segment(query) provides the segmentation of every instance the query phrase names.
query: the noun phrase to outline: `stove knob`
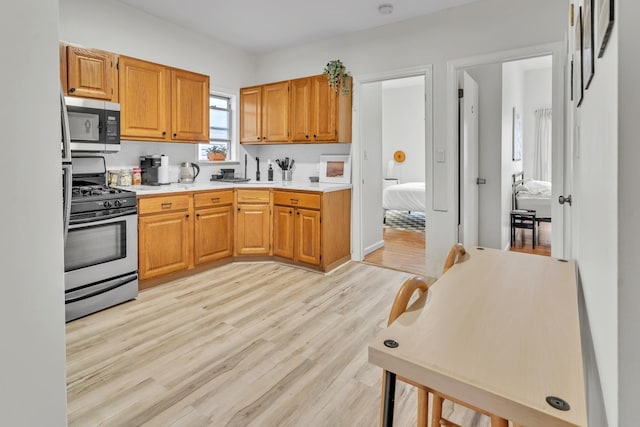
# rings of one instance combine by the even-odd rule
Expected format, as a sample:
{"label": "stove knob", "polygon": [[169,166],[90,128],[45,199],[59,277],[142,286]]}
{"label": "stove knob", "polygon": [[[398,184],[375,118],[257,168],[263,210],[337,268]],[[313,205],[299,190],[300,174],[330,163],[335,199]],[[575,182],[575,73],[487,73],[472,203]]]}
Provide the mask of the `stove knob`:
{"label": "stove knob", "polygon": [[109,201],[104,201],[103,207],[104,206],[106,208],[110,208],[112,205],[113,204]]}
{"label": "stove knob", "polygon": [[114,204],[114,207],[120,207],[121,205],[121,201],[119,200],[115,200],[113,204]]}

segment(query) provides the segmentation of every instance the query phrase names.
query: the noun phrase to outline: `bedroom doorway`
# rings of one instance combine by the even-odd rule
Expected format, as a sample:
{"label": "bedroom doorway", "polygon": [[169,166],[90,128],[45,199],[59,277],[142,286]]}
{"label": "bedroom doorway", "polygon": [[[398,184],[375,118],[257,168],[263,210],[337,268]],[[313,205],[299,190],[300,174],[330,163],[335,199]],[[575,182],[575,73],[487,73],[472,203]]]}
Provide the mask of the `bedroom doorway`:
{"label": "bedroom doorway", "polygon": [[421,275],[425,275],[425,166],[426,160],[425,145],[425,72],[418,74],[397,76],[372,80],[360,85],[360,113],[362,177],[362,245],[364,262]]}
{"label": "bedroom doorway", "polygon": [[[561,45],[547,45],[453,61],[450,65],[450,71],[458,81],[463,71],[469,73],[479,84],[479,114],[480,120],[479,171],[477,183],[473,183],[479,193],[478,234],[478,245],[507,250],[513,248],[522,251],[562,257],[564,253],[564,216],[561,206],[552,202],[564,193],[564,145],[563,140],[564,56]],[[531,180],[553,182],[545,192],[547,207],[529,207],[515,201],[514,192],[523,190],[514,186],[513,175],[523,172],[527,183]],[[531,228],[511,227],[512,213],[516,209],[537,211],[535,222],[536,244],[533,250],[533,233]],[[549,160],[540,163],[534,149],[537,138],[535,134],[538,125],[548,137],[546,151]],[[536,123],[536,114],[549,117],[547,125]],[[459,179],[458,195],[464,194],[464,185],[472,185]],[[458,208],[459,216],[464,222],[464,212],[460,203]],[[512,228],[516,233],[512,246]],[[541,192],[539,188],[533,191]]]}

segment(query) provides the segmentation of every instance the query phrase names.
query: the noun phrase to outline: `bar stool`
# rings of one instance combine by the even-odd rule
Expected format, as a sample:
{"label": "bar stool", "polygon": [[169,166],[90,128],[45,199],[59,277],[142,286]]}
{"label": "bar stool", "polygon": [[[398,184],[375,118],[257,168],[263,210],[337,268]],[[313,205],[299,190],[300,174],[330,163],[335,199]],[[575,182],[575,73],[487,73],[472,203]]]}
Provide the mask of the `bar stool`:
{"label": "bar stool", "polygon": [[[442,410],[445,399],[487,416],[491,419],[491,427],[508,427],[509,424],[507,420],[458,400],[442,394],[398,375],[396,379],[412,385],[418,388],[417,417],[417,427],[428,427],[428,395],[432,393],[432,404],[431,427],[447,426],[454,427],[458,426],[442,417]],[[408,304],[414,293],[418,292],[420,297],[428,291],[428,286],[422,277],[416,276],[406,280],[397,293],[392,306],[387,325],[392,324],[400,315],[406,311]],[[453,245],[449,251],[444,264],[443,273],[447,272],[453,265],[463,260],[467,250],[459,243]],[[382,396],[380,419],[382,427],[382,422],[384,403],[384,392]],[[385,389],[386,376],[383,370],[382,385],[382,391]],[[516,423],[513,427],[521,427]]]}

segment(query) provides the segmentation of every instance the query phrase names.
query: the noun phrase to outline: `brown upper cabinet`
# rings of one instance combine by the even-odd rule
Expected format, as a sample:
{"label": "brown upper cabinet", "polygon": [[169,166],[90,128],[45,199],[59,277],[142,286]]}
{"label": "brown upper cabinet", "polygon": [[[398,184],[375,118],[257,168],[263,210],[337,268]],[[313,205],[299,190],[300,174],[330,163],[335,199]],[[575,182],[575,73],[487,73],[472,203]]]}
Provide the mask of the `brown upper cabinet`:
{"label": "brown upper cabinet", "polygon": [[289,141],[289,81],[281,82],[240,89],[240,142],[247,144],[257,144],[284,143]]}
{"label": "brown upper cabinet", "polygon": [[142,140],[184,142],[209,141],[209,76],[176,69],[121,55],[119,68],[121,115],[121,137]]}
{"label": "brown upper cabinet", "polygon": [[117,77],[117,55],[109,52],[61,43],[60,48],[60,61],[61,81],[65,95],[72,96],[105,100],[112,102],[118,102]]}
{"label": "brown upper cabinet", "polygon": [[[352,96],[334,92],[329,86],[325,75],[316,75],[283,82],[241,89],[240,119],[241,123],[241,143],[249,144],[292,143],[306,143],[351,142],[351,114]],[[282,105],[286,100],[287,106]]]}

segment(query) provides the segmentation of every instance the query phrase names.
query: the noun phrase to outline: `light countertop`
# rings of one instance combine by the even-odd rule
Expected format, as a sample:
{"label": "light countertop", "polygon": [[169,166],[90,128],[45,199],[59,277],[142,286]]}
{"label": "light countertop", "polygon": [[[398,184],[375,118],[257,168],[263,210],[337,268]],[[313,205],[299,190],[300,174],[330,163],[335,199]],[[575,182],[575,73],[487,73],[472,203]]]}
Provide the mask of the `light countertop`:
{"label": "light countertop", "polygon": [[191,184],[177,183],[171,183],[167,185],[154,186],[144,185],[136,186],[118,187],[120,188],[133,191],[139,196],[151,195],[167,193],[214,190],[236,188],[269,188],[281,190],[295,190],[304,191],[327,192],[338,191],[352,188],[352,184],[322,183],[315,183],[300,181],[283,182],[281,181],[256,181],[252,180],[248,182],[233,183],[229,182],[203,181],[197,181]]}

